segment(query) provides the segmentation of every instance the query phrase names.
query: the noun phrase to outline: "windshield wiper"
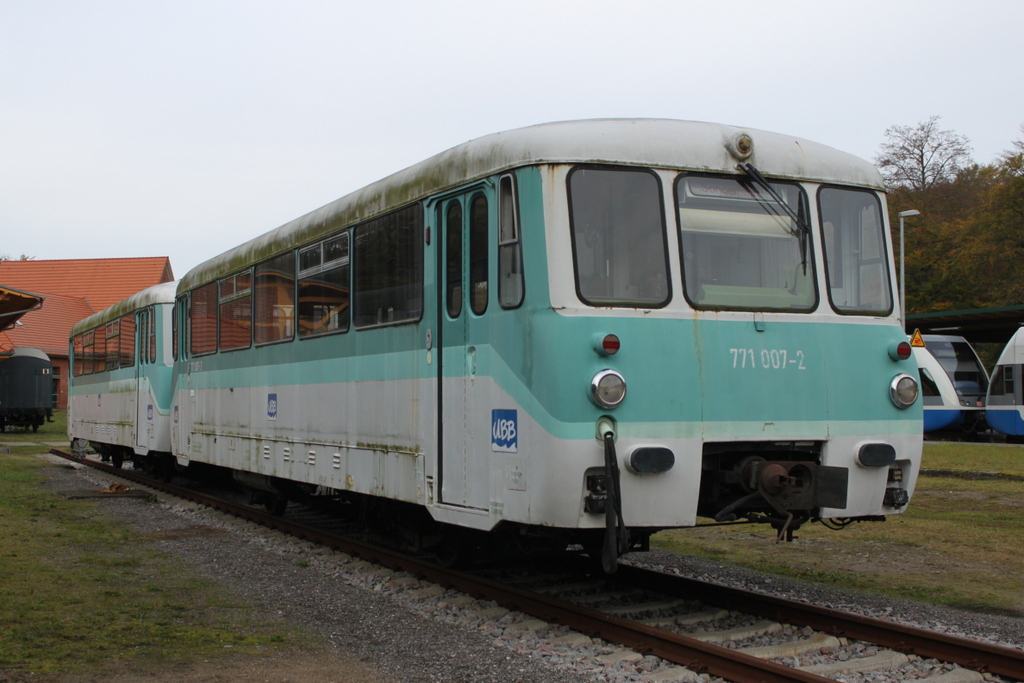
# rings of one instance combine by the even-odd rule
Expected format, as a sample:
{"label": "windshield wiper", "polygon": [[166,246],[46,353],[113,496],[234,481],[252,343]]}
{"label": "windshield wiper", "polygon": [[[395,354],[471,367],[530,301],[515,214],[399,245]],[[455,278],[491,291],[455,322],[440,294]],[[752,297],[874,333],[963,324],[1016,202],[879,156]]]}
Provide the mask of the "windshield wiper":
{"label": "windshield wiper", "polygon": [[808,243],[811,231],[810,227],[805,219],[791,208],[788,204],[775,190],[755,166],[749,163],[740,163],[735,167],[750,176],[752,180],[768,194],[789,216],[795,222],[797,229],[790,234],[800,239],[801,263],[804,275],[807,275],[807,255]]}

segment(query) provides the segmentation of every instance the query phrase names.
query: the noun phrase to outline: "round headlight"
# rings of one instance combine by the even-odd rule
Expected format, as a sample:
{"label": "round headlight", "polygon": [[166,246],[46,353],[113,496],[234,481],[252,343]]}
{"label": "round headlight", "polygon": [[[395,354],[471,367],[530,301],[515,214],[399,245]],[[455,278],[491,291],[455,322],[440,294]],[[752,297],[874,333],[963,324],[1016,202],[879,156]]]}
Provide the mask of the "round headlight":
{"label": "round headlight", "polygon": [[917,400],[919,391],[917,380],[908,374],[899,374],[893,378],[890,384],[890,396],[893,403],[900,409],[905,409],[911,406]]}
{"label": "round headlight", "polygon": [[616,370],[606,369],[597,373],[593,378],[591,384],[591,397],[598,406],[607,409],[615,408],[624,400],[626,393],[626,381]]}

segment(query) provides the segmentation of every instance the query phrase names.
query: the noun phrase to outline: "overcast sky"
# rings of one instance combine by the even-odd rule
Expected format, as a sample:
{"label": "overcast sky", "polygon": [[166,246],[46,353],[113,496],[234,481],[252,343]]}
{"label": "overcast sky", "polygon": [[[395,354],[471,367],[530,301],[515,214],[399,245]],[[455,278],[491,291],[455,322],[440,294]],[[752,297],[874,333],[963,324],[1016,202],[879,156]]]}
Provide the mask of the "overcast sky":
{"label": "overcast sky", "polygon": [[494,132],[548,121],[608,117],[660,117],[720,122],[793,134],[872,160],[889,125],[912,125],[939,114],[941,127],[969,137],[978,163],[990,163],[1024,135],[1024,64],[1019,47],[1024,5],[1020,0],[835,1],[563,1],[555,0],[402,2],[154,0],[0,0],[0,254],[44,259],[169,256],[177,277],[204,260],[360,187],[464,141]]}

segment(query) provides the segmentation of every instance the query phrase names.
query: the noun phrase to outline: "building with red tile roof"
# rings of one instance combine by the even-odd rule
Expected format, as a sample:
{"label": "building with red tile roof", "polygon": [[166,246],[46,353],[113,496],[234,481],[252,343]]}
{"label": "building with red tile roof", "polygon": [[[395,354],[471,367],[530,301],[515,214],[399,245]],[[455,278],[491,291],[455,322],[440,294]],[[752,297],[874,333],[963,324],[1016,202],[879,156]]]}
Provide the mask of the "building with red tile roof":
{"label": "building with red tile roof", "polygon": [[26,291],[43,298],[42,308],[25,313],[14,325],[0,333],[0,355],[8,355],[17,346],[38,348],[49,356],[59,379],[56,408],[66,409],[68,368],[68,339],[71,328],[80,320],[106,308],[150,286],[174,280],[168,257],[136,258],[27,261],[0,261],[0,286]]}
{"label": "building with red tile roof", "polygon": [[0,284],[39,294],[58,294],[86,299],[95,311],[100,311],[147,287],[174,280],[169,257],[143,257],[136,258],[46,260],[11,260],[0,262]]}

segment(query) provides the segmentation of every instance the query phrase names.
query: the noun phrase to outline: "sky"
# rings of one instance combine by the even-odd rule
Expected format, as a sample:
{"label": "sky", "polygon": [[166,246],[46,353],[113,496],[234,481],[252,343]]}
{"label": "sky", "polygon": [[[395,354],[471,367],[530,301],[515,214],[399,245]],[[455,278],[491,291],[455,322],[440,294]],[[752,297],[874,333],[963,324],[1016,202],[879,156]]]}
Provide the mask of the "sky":
{"label": "sky", "polygon": [[175,276],[245,241],[443,150],[485,134],[551,121],[603,117],[670,118],[716,122],[791,134],[873,160],[890,125],[916,125],[938,114],[940,127],[969,137],[975,162],[991,163],[1024,136],[1024,61],[1018,51],[1024,4],[1018,0],[857,0],[801,1],[575,0],[460,1],[150,0],[0,0],[0,255],[46,259],[170,256]]}

